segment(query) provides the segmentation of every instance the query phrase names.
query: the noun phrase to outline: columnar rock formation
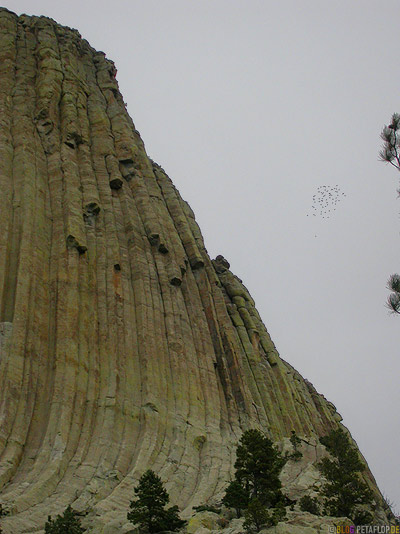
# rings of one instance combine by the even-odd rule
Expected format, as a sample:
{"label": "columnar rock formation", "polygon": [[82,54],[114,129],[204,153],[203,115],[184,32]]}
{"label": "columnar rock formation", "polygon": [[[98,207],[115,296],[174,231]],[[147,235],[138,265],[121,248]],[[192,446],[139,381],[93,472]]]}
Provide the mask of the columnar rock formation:
{"label": "columnar rock formation", "polygon": [[317,438],[340,423],[335,408],[290,366],[280,358],[245,286],[230,270],[225,258],[210,260],[193,213],[162,168],[149,159],[140,136],[127,113],[115,77],[115,65],[72,30],[43,17],[16,16],[3,8],[0,12],[0,426],[0,499],[13,513],[2,526],[7,533],[29,533],[41,530],[48,514],[62,511],[68,504],[87,512],[99,533],[105,525],[126,523],[126,512],[136,482],[145,469],[151,467],[165,480],[173,502],[186,511],[221,494],[232,472],[235,446],[244,428],[259,427],[277,441],[295,431],[300,435]]}

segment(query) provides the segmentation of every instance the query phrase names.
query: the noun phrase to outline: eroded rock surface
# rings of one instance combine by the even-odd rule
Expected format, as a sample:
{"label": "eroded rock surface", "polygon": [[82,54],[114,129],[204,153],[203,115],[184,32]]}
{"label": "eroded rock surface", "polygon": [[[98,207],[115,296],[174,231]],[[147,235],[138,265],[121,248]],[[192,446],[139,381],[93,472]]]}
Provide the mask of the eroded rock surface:
{"label": "eroded rock surface", "polygon": [[[95,50],[74,30],[60,26],[50,19],[17,15],[0,9],[0,479],[1,500],[12,512],[2,523],[5,534],[40,532],[48,515],[60,513],[69,504],[86,514],[84,522],[95,533],[127,532],[132,529],[125,517],[137,480],[148,467],[156,471],[166,483],[172,501],[189,516],[193,507],[220,497],[233,472],[235,446],[244,429],[257,426],[277,441],[289,436],[291,431],[315,440],[339,424],[340,415],[278,353],[248,291],[223,257],[211,261],[192,211],[163,169],[147,156],[142,139],[128,115],[116,81],[114,63]],[[371,486],[378,491],[371,475]]]}

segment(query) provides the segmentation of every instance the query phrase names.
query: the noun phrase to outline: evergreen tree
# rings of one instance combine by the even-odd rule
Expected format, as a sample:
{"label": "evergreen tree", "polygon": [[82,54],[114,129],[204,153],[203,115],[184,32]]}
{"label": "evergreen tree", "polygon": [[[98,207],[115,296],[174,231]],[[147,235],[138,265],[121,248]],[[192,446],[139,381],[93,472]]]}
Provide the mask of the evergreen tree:
{"label": "evergreen tree", "polygon": [[300,499],[299,504],[301,510],[304,511],[308,512],[315,515],[320,515],[320,510],[318,500],[308,495],[305,495]]}
{"label": "evergreen tree", "polygon": [[[381,133],[381,138],[384,143],[380,152],[379,151],[380,160],[393,166],[400,171],[400,139],[397,132],[400,130],[400,114],[394,112],[390,125],[385,125]],[[392,291],[388,297],[386,303],[386,305],[391,312],[396,314],[400,314],[400,274],[392,274],[387,282],[388,289]],[[400,197],[400,187],[397,191]]]}
{"label": "evergreen tree", "polygon": [[285,498],[281,491],[281,483],[279,479],[280,472],[286,461],[275,448],[271,440],[259,431],[253,429],[244,432],[239,442],[236,453],[237,457],[235,464],[235,480],[230,483],[222,500],[225,505],[236,509],[239,518],[241,514],[241,510],[245,509],[245,528],[249,531],[258,531],[262,525],[270,526],[285,518]]}
{"label": "evergreen tree", "polygon": [[84,530],[80,524],[80,520],[77,516],[77,512],[72,509],[71,506],[68,506],[62,515],[59,515],[53,520],[50,515],[45,525],[45,534],[83,534]]}
{"label": "evergreen tree", "polygon": [[254,429],[244,432],[241,438],[237,450],[237,458],[235,464],[236,473],[235,478],[241,485],[245,489],[250,500],[257,498],[262,504],[268,507],[274,506],[284,498],[281,492],[281,483],[279,479],[279,474],[285,462],[280,453],[275,448],[271,440],[259,431]]}
{"label": "evergreen tree", "polygon": [[244,526],[245,530],[249,532],[259,532],[264,527],[270,527],[278,524],[278,522],[284,519],[286,515],[284,504],[281,501],[276,507],[269,510],[256,498],[250,501],[246,510]]}
{"label": "evergreen tree", "polygon": [[259,532],[264,525],[269,525],[271,517],[264,505],[256,498],[250,501],[245,513],[245,517],[244,526],[245,530],[249,532],[254,531]]}
{"label": "evergreen tree", "polygon": [[163,531],[177,531],[187,523],[179,518],[179,511],[177,506],[170,507],[169,509],[164,509],[169,500],[169,496],[162,483],[161,479],[151,470],[147,470],[140,479],[138,485],[134,490],[138,500],[130,502],[130,511],[127,515],[128,520],[135,524],[139,524],[140,530],[145,533],[152,534]]}
{"label": "evergreen tree", "polygon": [[327,436],[320,438],[321,443],[327,448],[333,458],[324,457],[319,463],[318,468],[327,480],[322,489],[322,494],[326,497],[325,506],[325,512],[332,516],[345,516],[355,521],[359,512],[356,506],[361,505],[370,504],[372,499],[372,493],[365,482],[361,479],[360,474],[365,468],[359,457],[356,448],[352,446],[348,437],[342,429],[339,428],[334,430]]}
{"label": "evergreen tree", "polygon": [[237,517],[241,517],[241,511],[247,508],[249,500],[249,495],[247,491],[238,480],[233,480],[229,485],[226,490],[225,496],[222,501],[225,506],[236,509]]}

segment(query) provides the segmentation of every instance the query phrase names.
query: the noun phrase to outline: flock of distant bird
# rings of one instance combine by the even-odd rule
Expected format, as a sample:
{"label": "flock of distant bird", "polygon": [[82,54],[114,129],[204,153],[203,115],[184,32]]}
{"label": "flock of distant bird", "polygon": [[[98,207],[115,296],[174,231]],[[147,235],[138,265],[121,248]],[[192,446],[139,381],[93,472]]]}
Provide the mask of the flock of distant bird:
{"label": "flock of distant bird", "polygon": [[339,185],[331,186],[328,185],[318,186],[316,194],[313,195],[312,200],[312,216],[326,218],[330,218],[333,214],[338,204],[346,195],[346,194],[341,191]]}

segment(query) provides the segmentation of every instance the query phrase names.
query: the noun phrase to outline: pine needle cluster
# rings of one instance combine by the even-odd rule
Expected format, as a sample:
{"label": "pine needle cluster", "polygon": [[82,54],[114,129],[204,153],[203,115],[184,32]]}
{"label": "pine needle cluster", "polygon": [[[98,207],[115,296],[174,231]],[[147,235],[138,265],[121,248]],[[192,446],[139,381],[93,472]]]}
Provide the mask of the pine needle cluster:
{"label": "pine needle cluster", "polygon": [[400,114],[394,113],[392,116],[392,120],[389,125],[385,125],[381,133],[381,138],[384,142],[382,147],[379,153],[379,157],[381,161],[388,163],[392,165],[400,171],[400,140],[397,132],[399,131],[400,127]]}
{"label": "pine needle cluster", "polygon": [[391,313],[400,314],[400,275],[394,274],[390,276],[387,285],[388,289],[392,291],[387,299],[386,305],[388,309],[389,309]]}

